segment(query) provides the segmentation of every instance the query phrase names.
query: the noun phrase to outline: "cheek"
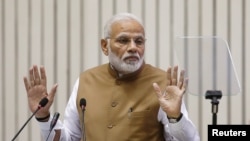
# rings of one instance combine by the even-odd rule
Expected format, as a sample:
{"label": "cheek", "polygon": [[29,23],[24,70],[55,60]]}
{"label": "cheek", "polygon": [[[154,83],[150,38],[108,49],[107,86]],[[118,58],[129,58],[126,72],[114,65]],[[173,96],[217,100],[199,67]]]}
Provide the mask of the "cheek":
{"label": "cheek", "polygon": [[126,50],[122,49],[117,50],[117,53],[116,53],[119,58],[121,59],[126,52]]}
{"label": "cheek", "polygon": [[146,49],[142,48],[140,49],[138,49],[138,53],[140,57],[143,57],[144,55],[144,50]]}
{"label": "cheek", "polygon": [[125,50],[124,49],[115,47],[114,47],[109,48],[111,49],[111,52],[119,58],[122,58],[123,54],[127,51]]}

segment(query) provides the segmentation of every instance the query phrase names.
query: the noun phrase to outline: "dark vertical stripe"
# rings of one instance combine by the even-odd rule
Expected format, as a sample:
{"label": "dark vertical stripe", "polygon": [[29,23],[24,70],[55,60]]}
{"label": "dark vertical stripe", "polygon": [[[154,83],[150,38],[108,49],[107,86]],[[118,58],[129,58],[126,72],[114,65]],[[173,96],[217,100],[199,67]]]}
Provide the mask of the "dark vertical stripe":
{"label": "dark vertical stripe", "polygon": [[[41,50],[41,56],[40,54],[41,60],[41,64],[44,65],[45,63],[45,57],[44,42],[45,42],[44,37],[44,28],[45,30],[44,25],[44,0],[41,0],[40,3],[41,4],[40,8],[41,12],[40,10],[41,13],[40,14],[41,18],[40,16],[41,20],[40,35]],[[42,140],[42,137],[40,137],[40,140]]]}
{"label": "dark vertical stripe", "polygon": [[132,5],[131,0],[127,0],[128,6],[128,12],[132,13],[130,12],[132,12],[131,5]]}
{"label": "dark vertical stripe", "polygon": [[31,56],[32,52],[31,44],[32,38],[31,40],[32,36],[31,34],[32,26],[32,21],[31,23],[32,19],[32,13],[31,0],[28,0],[28,23],[27,27],[28,31],[26,32],[28,32],[28,36],[27,40],[28,44],[28,61],[27,59],[28,63],[28,66],[31,66],[31,58],[32,60]]}
{"label": "dark vertical stripe", "polygon": [[67,94],[69,94],[71,90],[70,79],[71,81],[71,68],[70,70],[71,62],[70,64],[71,60],[71,0],[68,0],[67,3],[67,48],[66,46],[67,50],[66,57],[67,62],[66,66],[67,65],[66,79],[67,91],[66,89]]}
{"label": "dark vertical stripe", "polygon": [[174,44],[173,42],[174,38],[173,39],[174,33],[174,10],[173,6],[174,8],[174,4],[173,0],[170,0],[170,11],[169,9],[170,15],[169,13],[170,17],[170,26],[169,30],[170,29],[169,33],[170,35],[169,34],[170,40],[169,38],[170,44],[170,55],[169,53],[170,58],[169,56],[170,61],[170,65],[173,65],[174,63],[174,57],[172,51],[173,53],[173,49],[172,48]]}
{"label": "dark vertical stripe", "polygon": [[[54,0],[54,19],[53,23],[54,21],[53,27],[54,25],[54,57],[53,61],[54,63],[53,67],[54,65],[53,71],[54,69],[54,75],[52,76],[54,76],[53,80],[54,78],[54,83],[57,82],[58,82],[57,75],[58,75],[57,71],[58,73],[58,63],[57,59],[58,55],[57,57],[58,46],[57,41],[58,41],[58,37],[57,33],[58,35],[57,30],[58,32],[57,27],[57,19],[58,21],[57,16],[57,0]],[[57,109],[57,103],[58,99],[55,99],[54,102],[54,111],[58,110]]]}
{"label": "dark vertical stripe", "polygon": [[19,74],[18,76],[19,68],[18,66],[19,62],[18,63],[19,56],[19,52],[18,47],[19,49],[18,42],[19,41],[18,34],[18,21],[19,23],[18,16],[18,0],[15,0],[14,5],[14,15],[15,17],[14,21],[15,19],[14,27],[15,25],[14,30],[14,35],[15,33],[14,38],[15,38],[14,40],[15,52],[14,50],[15,56],[14,55],[15,59],[14,57],[15,62],[14,69],[15,73],[14,75],[15,83],[14,88],[15,98],[14,102],[15,100],[15,114],[14,112],[15,116],[15,130],[17,133],[19,126],[18,128],[19,122],[18,122],[19,117],[18,112],[19,100],[18,102],[19,97],[18,90],[19,92],[18,86],[19,80],[18,82]]}
{"label": "dark vertical stripe", "polygon": [[[84,59],[83,61],[84,57],[84,38],[85,40],[84,35],[84,22],[85,24],[84,19],[84,0],[80,0],[80,55],[79,53],[80,57],[80,72],[83,71],[84,67],[83,69],[84,63]],[[68,98],[70,95],[71,94],[68,94]]]}
{"label": "dark vertical stripe", "polygon": [[[227,4],[228,9],[227,10],[227,15],[228,15],[227,19],[228,21],[227,20],[228,25],[227,29],[228,33],[227,36],[229,48],[231,47],[231,0],[229,0]],[[228,115],[227,113],[228,120],[228,124],[231,124],[231,98],[229,95],[227,98],[227,106],[228,106],[227,111]]]}
{"label": "dark vertical stripe", "polygon": [[143,24],[144,26],[145,24],[145,11],[146,13],[145,6],[145,2],[146,1],[142,0],[142,6],[141,4],[142,9],[141,7],[142,11],[141,10],[142,14],[141,17],[142,15],[141,21]]}
{"label": "dark vertical stripe", "polygon": [[[141,4],[142,2],[141,7],[141,21],[145,29],[146,22],[145,24],[145,20],[146,14],[145,16],[146,11],[145,8],[146,10],[145,5],[145,1],[143,0],[142,0]],[[145,37],[146,36],[147,39],[147,33],[146,31],[145,35],[146,33]],[[146,56],[146,54],[144,54],[144,59]]]}
{"label": "dark vertical stripe", "polygon": [[146,1],[142,0],[141,10],[142,16],[141,14],[142,19],[141,17],[141,22],[142,22],[144,26],[145,24],[145,10],[146,12],[145,7],[145,2]]}
{"label": "dark vertical stripe", "polygon": [[189,0],[184,0],[184,14],[183,12],[184,18],[184,22],[183,27],[184,25],[184,35],[187,36],[188,34],[188,29],[189,23],[188,25],[189,21],[188,15],[189,17],[188,13],[189,15],[188,10],[188,4]]}
{"label": "dark vertical stripe", "polygon": [[[217,43],[216,38],[214,38],[213,41],[213,56],[211,56],[213,64],[213,75],[214,73],[212,81],[213,89],[216,89],[217,83],[217,72],[216,74],[217,70],[216,72],[217,68]],[[213,26],[213,33],[211,34],[215,35],[217,34],[216,27],[217,27],[216,24],[217,23],[216,19],[217,15],[216,17],[217,12],[216,5],[217,7],[216,0],[213,0],[213,8],[212,13],[213,11],[212,15],[213,13],[213,21],[212,19],[213,23],[212,22]]]}
{"label": "dark vertical stripe", "polygon": [[[99,43],[98,45],[102,45],[100,43],[100,39],[102,38],[102,28],[103,30],[102,25],[102,20],[103,22],[102,15],[103,11],[102,6],[102,0],[99,0],[98,5],[98,16],[97,14],[98,20],[98,36],[97,43]],[[100,65],[102,62],[102,52],[101,47],[98,47],[98,64]]]}
{"label": "dark vertical stripe", "polygon": [[[198,84],[199,94],[202,94],[203,86],[203,82],[202,77],[204,74],[203,75],[202,62],[203,62],[202,58],[203,54],[201,53],[203,53],[202,46],[202,39],[199,40],[199,45],[200,47],[198,53],[199,53],[198,62],[199,60],[198,65],[198,78],[199,78],[198,82],[199,82]],[[203,103],[202,99],[204,98],[203,96],[199,96],[198,99],[198,124],[199,132],[202,133],[203,133],[202,127],[203,123],[203,118],[202,113],[203,107]],[[202,1],[198,0],[198,34],[201,35],[202,35],[202,24],[203,26],[202,20],[202,16],[203,12],[202,9],[203,9],[202,5]],[[200,134],[201,138],[203,138],[203,134]]]}
{"label": "dark vertical stripe", "polygon": [[[185,39],[184,42],[184,51],[185,49],[184,53],[185,52],[184,56],[184,60],[179,60],[182,61],[183,61],[184,67],[187,70],[185,70],[187,75],[188,74],[190,73],[188,72],[189,64],[188,57],[189,59],[188,54],[189,50],[188,43],[189,39],[187,38],[183,38]],[[184,14],[183,12],[184,18],[183,16],[184,20],[183,26],[184,28],[184,35],[187,36],[188,34],[188,21],[189,23],[188,14],[188,0],[185,0],[184,3],[184,12],[183,10]],[[185,102],[187,105],[187,110],[189,107],[188,108],[189,103],[188,105],[189,101],[188,100],[189,96],[187,95],[186,94]],[[173,53],[171,54],[174,54],[174,50]]]}
{"label": "dark vertical stripe", "polygon": [[217,24],[216,19],[217,15],[216,17],[217,11],[217,5],[216,0],[213,0],[212,4],[213,2],[213,8],[212,12],[213,18],[212,22],[213,26],[213,35],[216,35],[217,31],[216,30],[216,22]]}
{"label": "dark vertical stripe", "polygon": [[[44,29],[45,31],[44,24],[44,0],[41,0],[40,3],[41,4],[40,9],[41,14],[40,12],[40,14],[41,18],[40,16],[41,21],[40,34],[41,51],[41,64],[44,65],[45,63],[45,51],[44,47],[45,49],[44,44],[45,40],[44,39]],[[42,140],[42,137],[40,137],[40,140]]]}
{"label": "dark vertical stripe", "polygon": [[155,37],[155,46],[156,50],[155,55],[156,56],[155,59],[156,59],[155,62],[156,66],[159,67],[159,63],[160,57],[159,59],[160,53],[159,55],[160,50],[159,47],[160,49],[159,44],[160,41],[159,36],[159,27],[160,29],[159,14],[161,9],[160,8],[160,4],[159,0],[154,1],[156,2],[155,6],[156,4],[155,10],[156,8],[155,19],[155,23],[156,27],[155,25],[156,30]]}
{"label": "dark vertical stripe", "polygon": [[247,114],[246,107],[246,89],[245,91],[246,85],[245,86],[246,82],[246,70],[245,72],[246,68],[246,47],[245,43],[246,35],[245,29],[246,31],[246,19],[245,21],[246,17],[246,0],[242,0],[242,39],[241,37],[242,41],[242,59],[241,57],[242,61],[242,83],[241,81],[242,87],[242,112],[243,110],[242,115],[242,119],[243,123],[241,124],[247,124],[246,121],[246,112]]}
{"label": "dark vertical stripe", "polygon": [[[32,28],[32,4],[31,0],[29,0],[28,3],[28,66],[31,66],[31,62],[32,56],[31,58],[32,50],[31,46],[32,38],[31,32]],[[28,126],[28,133],[31,133],[32,131],[32,126],[30,123]],[[33,134],[28,134],[28,140],[31,141],[31,135]],[[30,112],[28,108],[27,111],[28,114]]]}
{"label": "dark vertical stripe", "polygon": [[112,11],[113,9],[113,14],[116,14],[117,10],[116,9],[117,5],[116,0],[113,0],[113,4]]}
{"label": "dark vertical stripe", "polygon": [[45,31],[44,24],[44,0],[39,1],[41,2],[41,8],[40,6],[41,10],[41,16],[40,14],[41,18],[41,24],[40,31],[41,29],[40,33],[41,31],[40,36],[40,38],[41,42],[40,40],[41,46],[41,64],[44,65],[45,52],[44,51],[44,41],[45,43],[44,36],[44,29]]}
{"label": "dark vertical stripe", "polygon": [[6,86],[6,82],[5,77],[6,76],[5,71],[5,56],[6,58],[5,53],[5,0],[2,0],[1,15],[2,13],[1,17],[2,17],[1,29],[2,45],[1,43],[2,49],[1,47],[2,51],[1,57],[2,59],[2,64],[1,69],[2,81],[1,79],[2,83],[1,82],[2,86],[1,95],[2,99],[1,98],[2,105],[1,103],[2,112],[1,116],[2,118],[2,141],[6,140],[6,129],[7,131],[6,125],[6,121],[5,123],[6,119],[5,117],[6,113],[6,102],[5,100],[6,96],[5,98],[6,88],[5,90]]}

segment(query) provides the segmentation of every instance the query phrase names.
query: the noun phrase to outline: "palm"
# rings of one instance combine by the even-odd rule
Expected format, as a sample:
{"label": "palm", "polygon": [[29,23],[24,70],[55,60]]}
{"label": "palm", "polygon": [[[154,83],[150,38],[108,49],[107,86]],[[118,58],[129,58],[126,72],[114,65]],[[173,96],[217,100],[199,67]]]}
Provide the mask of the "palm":
{"label": "palm", "polygon": [[163,96],[159,98],[159,101],[162,108],[165,112],[169,113],[173,113],[178,114],[175,112],[177,108],[178,109],[180,110],[180,105],[182,97],[182,91],[176,86],[168,86],[166,89],[165,94],[163,94]]}
{"label": "palm", "polygon": [[37,112],[36,116],[41,117],[47,116],[49,112],[49,108],[50,108],[53,102],[53,101],[57,87],[57,84],[54,85],[49,94],[48,95],[47,90],[46,83],[47,85],[46,75],[44,67],[40,67],[40,73],[38,72],[38,68],[37,66],[33,66],[29,71],[29,79],[26,77],[24,77],[24,82],[28,98],[29,107],[31,111],[31,112],[35,112],[37,109],[39,105],[39,103],[45,96],[48,100],[48,103],[41,109]]}
{"label": "palm", "polygon": [[[38,105],[42,98],[46,97],[47,96],[47,92],[46,87],[42,86],[44,85],[38,85],[40,86],[36,86],[28,90],[28,99],[30,110],[33,112],[37,109]],[[43,108],[48,107],[47,105]]]}
{"label": "palm", "polygon": [[179,81],[177,77],[178,72],[178,68],[179,67],[175,66],[172,72],[172,68],[169,68],[167,71],[167,84],[164,92],[162,92],[160,87],[155,82],[153,85],[154,88],[158,97],[161,108],[170,116],[174,117],[178,117],[179,116],[181,112],[181,108],[182,98],[186,88],[186,81],[184,78],[184,71],[181,71]]}

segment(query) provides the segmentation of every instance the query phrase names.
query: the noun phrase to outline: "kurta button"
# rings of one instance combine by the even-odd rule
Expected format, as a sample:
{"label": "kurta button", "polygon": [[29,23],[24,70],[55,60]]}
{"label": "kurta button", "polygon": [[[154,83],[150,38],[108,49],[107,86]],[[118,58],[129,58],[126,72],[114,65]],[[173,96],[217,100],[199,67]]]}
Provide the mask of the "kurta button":
{"label": "kurta button", "polygon": [[113,125],[111,124],[109,125],[108,126],[109,129],[113,128]]}
{"label": "kurta button", "polygon": [[116,102],[112,102],[111,106],[114,107],[116,107],[118,103]]}

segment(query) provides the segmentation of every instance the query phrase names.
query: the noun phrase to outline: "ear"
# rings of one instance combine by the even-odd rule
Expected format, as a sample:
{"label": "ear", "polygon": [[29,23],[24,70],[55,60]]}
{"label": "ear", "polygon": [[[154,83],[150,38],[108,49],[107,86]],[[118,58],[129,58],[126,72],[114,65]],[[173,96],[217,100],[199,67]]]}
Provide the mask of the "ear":
{"label": "ear", "polygon": [[108,43],[107,40],[103,39],[101,39],[101,45],[102,51],[107,57],[108,53],[108,46],[107,48]]}

